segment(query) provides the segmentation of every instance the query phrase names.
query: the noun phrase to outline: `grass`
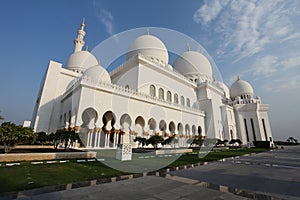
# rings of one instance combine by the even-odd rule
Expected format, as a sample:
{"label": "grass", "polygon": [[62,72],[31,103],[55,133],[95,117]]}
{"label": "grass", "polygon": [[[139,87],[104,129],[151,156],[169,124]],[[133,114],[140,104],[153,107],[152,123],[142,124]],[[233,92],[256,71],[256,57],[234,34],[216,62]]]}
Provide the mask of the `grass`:
{"label": "grass", "polygon": [[218,151],[212,151],[207,154],[204,158],[199,158],[198,154],[192,154],[190,153],[183,156],[182,156],[174,162],[173,163],[168,166],[170,167],[174,167],[186,165],[190,164],[194,164],[200,162],[207,162],[219,160],[223,158],[233,157],[235,156],[239,156],[251,153],[258,153],[268,151],[268,149],[257,148],[253,148],[251,149],[239,149],[233,150],[235,149],[230,150]]}
{"label": "grass", "polygon": [[[52,185],[57,185],[69,183],[74,183],[89,180],[118,176],[128,174],[109,167],[105,165],[105,162],[114,161],[117,166],[120,161],[116,161],[111,157],[107,156],[104,163],[98,162],[93,162],[77,163],[76,160],[71,160],[70,162],[61,164],[48,164],[32,165],[31,162],[22,162],[20,166],[0,167],[0,193],[25,190],[47,186]],[[250,153],[257,153],[267,151],[267,149],[240,149],[236,150],[216,151],[209,152],[204,158],[199,158],[198,154],[193,154],[189,153],[179,157],[174,156],[169,158],[158,158],[160,157],[145,159],[138,159],[135,154],[132,161],[127,161],[121,162],[128,168],[134,168],[139,162],[139,167],[143,167],[147,166],[148,172],[155,168],[157,165],[162,166],[174,167],[201,162],[206,162],[213,161],[228,157],[244,155]],[[109,155],[116,156],[113,152],[106,154],[102,152],[103,155]]]}
{"label": "grass", "polygon": [[[99,178],[111,177],[118,176],[126,174],[125,173],[112,169],[99,162],[76,163],[74,159],[68,163],[58,164],[49,164],[33,165],[28,162],[23,162],[20,166],[2,167],[0,169],[0,193],[14,191],[18,191],[52,185],[57,185],[77,182]],[[27,184],[32,181],[34,183]]]}

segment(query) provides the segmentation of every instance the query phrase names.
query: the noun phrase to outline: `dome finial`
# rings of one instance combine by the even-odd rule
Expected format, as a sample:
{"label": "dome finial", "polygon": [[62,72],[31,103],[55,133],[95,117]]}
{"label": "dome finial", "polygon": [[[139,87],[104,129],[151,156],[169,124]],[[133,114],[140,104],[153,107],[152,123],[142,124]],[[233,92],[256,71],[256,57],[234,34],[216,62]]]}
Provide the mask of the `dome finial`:
{"label": "dome finial", "polygon": [[147,30],[147,35],[150,35],[150,31],[148,27]]}
{"label": "dome finial", "polygon": [[240,80],[240,75],[238,75],[237,78],[237,80]]}
{"label": "dome finial", "polygon": [[187,43],[187,47],[188,53],[190,51],[190,47],[189,43]]}
{"label": "dome finial", "polygon": [[88,45],[86,45],[85,51],[88,51]]}
{"label": "dome finial", "polygon": [[81,27],[82,31],[85,26],[85,18],[83,18],[82,20]]}

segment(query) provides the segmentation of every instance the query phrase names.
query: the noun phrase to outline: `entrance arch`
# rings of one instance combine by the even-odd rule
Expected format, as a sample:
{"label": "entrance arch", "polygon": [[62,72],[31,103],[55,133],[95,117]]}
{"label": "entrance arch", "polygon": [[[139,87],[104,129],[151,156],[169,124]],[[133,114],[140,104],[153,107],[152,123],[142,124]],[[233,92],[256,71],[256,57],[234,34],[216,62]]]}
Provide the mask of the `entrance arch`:
{"label": "entrance arch", "polygon": [[152,133],[152,135],[154,135],[156,130],[157,124],[155,119],[154,118],[150,118],[148,121],[148,125],[150,130]]}
{"label": "entrance arch", "polygon": [[112,147],[114,143],[114,127],[116,120],[115,114],[111,111],[108,111],[104,113],[102,117],[103,127],[102,129],[103,131],[101,135],[100,144],[101,147]]}
{"label": "entrance arch", "polygon": [[143,136],[144,132],[145,122],[144,118],[142,116],[138,116],[135,120],[135,130],[138,134],[136,135],[140,136]]}
{"label": "entrance arch", "polygon": [[194,125],[192,125],[192,136],[195,137],[196,135],[196,126]]}
{"label": "entrance arch", "polygon": [[184,134],[183,133],[183,127],[182,123],[178,123],[177,128],[179,136],[180,135]]}
{"label": "entrance arch", "polygon": [[202,127],[200,126],[199,125],[197,130],[198,136],[202,136]]}
{"label": "entrance arch", "polygon": [[98,115],[95,109],[93,108],[88,108],[84,110],[82,114],[82,119],[83,123],[80,130],[79,135],[82,141],[87,148],[92,147],[93,143],[93,135],[96,122],[98,119]]}
{"label": "entrance arch", "polygon": [[166,120],[161,120],[159,124],[159,130],[161,131],[162,135],[163,137],[166,132],[167,126],[167,125],[165,121]]}
{"label": "entrance arch", "polygon": [[174,122],[172,120],[169,124],[169,130],[172,136],[173,135],[175,134],[176,127]]}
{"label": "entrance arch", "polygon": [[90,129],[94,128],[95,126],[95,124],[98,118],[98,115],[95,109],[91,108],[87,108],[87,110],[86,108],[82,114],[82,117],[83,125]]}
{"label": "entrance arch", "polygon": [[130,116],[126,113],[122,115],[120,119],[120,125],[123,133],[126,133],[120,137],[119,135],[119,138],[118,143],[129,143],[129,139],[131,138],[130,131],[131,131],[130,129],[132,121]]}
{"label": "entrance arch", "polygon": [[186,124],[185,127],[185,133],[188,138],[190,135],[190,128],[189,124]]}

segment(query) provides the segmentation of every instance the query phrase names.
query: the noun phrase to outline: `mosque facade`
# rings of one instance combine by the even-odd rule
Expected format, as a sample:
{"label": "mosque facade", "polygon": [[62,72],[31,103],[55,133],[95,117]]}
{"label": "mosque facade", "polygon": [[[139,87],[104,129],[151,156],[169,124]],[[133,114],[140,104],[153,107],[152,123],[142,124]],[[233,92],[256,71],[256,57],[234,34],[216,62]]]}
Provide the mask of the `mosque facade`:
{"label": "mosque facade", "polygon": [[49,133],[62,129],[70,128],[78,131],[87,148],[114,148],[121,143],[130,143],[134,147],[138,145],[133,141],[137,136],[147,138],[156,134],[167,138],[174,135],[177,140],[176,147],[187,147],[189,139],[197,137],[208,138],[214,138],[225,140],[240,139],[243,144],[250,144],[254,141],[272,141],[272,134],[268,114],[269,104],[262,104],[260,97],[255,97],[253,88],[249,83],[239,78],[231,85],[230,89],[222,82],[214,80],[211,62],[200,52],[189,50],[180,55],[173,63],[169,64],[168,50],[163,42],[157,37],[150,34],[142,35],[136,38],[129,47],[126,56],[126,61],[116,68],[109,72],[103,67],[94,55],[87,50],[82,50],[85,45],[84,37],[86,33],[84,29],[85,25],[83,21],[74,42],[74,51],[69,57],[65,65],[54,61],[50,61],[44,77],[43,77],[32,117],[31,126],[37,132],[43,131]]}

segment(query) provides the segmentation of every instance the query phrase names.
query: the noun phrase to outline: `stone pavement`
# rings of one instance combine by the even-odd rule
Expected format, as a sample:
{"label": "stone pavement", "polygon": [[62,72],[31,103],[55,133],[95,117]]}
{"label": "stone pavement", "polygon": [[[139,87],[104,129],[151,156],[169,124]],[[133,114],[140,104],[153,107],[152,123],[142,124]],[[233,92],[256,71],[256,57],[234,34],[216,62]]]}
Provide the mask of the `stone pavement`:
{"label": "stone pavement", "polygon": [[221,192],[213,189],[204,188],[198,185],[190,185],[193,183],[179,181],[168,179],[161,177],[149,176],[139,178],[126,180],[113,183],[109,183],[87,187],[85,187],[57,192],[43,194],[30,197],[22,198],[20,199],[45,200],[49,199],[54,200],[62,199],[83,200],[93,199],[124,200],[130,199],[131,200],[186,200],[193,199],[197,200],[201,199],[210,200],[242,200],[247,198],[242,197],[233,195],[233,194]]}
{"label": "stone pavement", "polygon": [[221,185],[234,188],[250,191],[254,191],[257,193],[267,194],[271,196],[275,196],[286,199],[300,199],[300,146],[294,146],[292,147],[286,147],[282,150],[278,150],[245,156],[227,159],[223,162],[213,162],[203,166],[172,172],[170,174],[176,177],[182,177],[200,182],[202,181],[217,185]]}

